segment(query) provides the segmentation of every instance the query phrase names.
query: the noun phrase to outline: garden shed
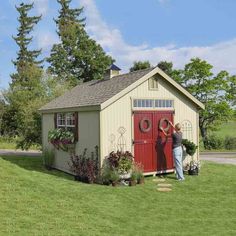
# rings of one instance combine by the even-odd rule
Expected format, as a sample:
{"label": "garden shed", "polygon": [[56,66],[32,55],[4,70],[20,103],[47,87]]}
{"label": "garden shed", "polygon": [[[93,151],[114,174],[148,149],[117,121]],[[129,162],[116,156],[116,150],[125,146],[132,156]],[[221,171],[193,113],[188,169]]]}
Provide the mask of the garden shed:
{"label": "garden shed", "polygon": [[[40,110],[42,114],[42,128],[43,148],[54,148],[48,141],[48,132],[55,128],[61,128],[70,130],[74,132],[76,138],[75,145],[75,153],[80,154],[87,148],[88,153],[93,152],[95,145],[99,147],[99,160],[101,165],[106,156],[108,156],[110,152],[119,150],[132,152],[136,161],[143,165],[145,174],[151,174],[167,172],[172,172],[174,168],[172,156],[172,141],[171,137],[166,137],[160,129],[160,125],[170,133],[174,132],[168,125],[168,119],[174,123],[179,122],[182,126],[183,137],[188,139],[198,145],[199,141],[199,130],[198,126],[199,114],[199,109],[204,109],[204,105],[170,77],[157,67],[124,74],[119,74],[120,69],[116,66],[112,65],[105,76],[103,80],[91,81],[78,85],[63,95],[55,99],[44,106]],[[55,150],[55,160],[54,167],[63,171],[70,172],[68,163],[70,160],[69,153],[61,150]],[[199,149],[195,154],[194,158],[198,158],[199,154]]]}

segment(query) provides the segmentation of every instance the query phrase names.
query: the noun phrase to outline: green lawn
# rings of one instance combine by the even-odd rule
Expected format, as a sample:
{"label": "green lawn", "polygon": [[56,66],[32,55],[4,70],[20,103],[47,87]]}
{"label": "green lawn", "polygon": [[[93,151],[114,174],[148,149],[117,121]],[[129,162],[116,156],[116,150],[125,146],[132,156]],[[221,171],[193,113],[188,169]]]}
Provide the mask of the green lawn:
{"label": "green lawn", "polygon": [[218,131],[215,131],[214,134],[217,134],[215,135],[223,137],[230,136],[235,137],[236,124],[236,120],[231,120],[233,121],[228,121],[228,122],[221,125]]}
{"label": "green lawn", "polygon": [[208,163],[203,163],[200,176],[186,176],[186,182],[179,182],[175,180],[174,175],[166,175],[166,182],[173,185],[171,192],[157,192],[156,186],[151,177],[146,180],[146,185],[134,187],[121,187],[115,188],[107,186],[85,184],[73,181],[72,177],[57,171],[46,171],[41,165],[41,158],[32,157],[0,157],[0,234],[5,236],[24,235],[77,235],[156,235],[228,235],[236,235],[236,167],[229,165],[220,165]]}

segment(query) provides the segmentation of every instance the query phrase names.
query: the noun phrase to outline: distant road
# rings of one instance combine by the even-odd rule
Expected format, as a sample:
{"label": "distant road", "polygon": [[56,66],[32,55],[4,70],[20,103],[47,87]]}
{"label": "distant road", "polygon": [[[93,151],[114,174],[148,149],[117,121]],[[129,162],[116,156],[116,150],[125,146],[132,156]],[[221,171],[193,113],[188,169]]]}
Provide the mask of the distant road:
{"label": "distant road", "polygon": [[212,161],[213,162],[221,164],[231,164],[236,165],[236,152],[203,152],[205,153],[200,153],[200,160]]}
{"label": "distant road", "polygon": [[34,150],[24,151],[20,150],[4,149],[0,149],[0,155],[9,156],[13,155],[16,156],[41,156],[42,154],[42,152],[40,151]]}
{"label": "distant road", "polygon": [[[236,152],[203,152],[205,153],[200,153],[200,160],[212,161],[213,162],[223,164],[231,164],[236,165]],[[24,151],[18,150],[4,149],[0,149],[0,155],[9,156],[13,155],[16,156],[35,156],[33,157],[41,156],[43,152],[34,150]]]}

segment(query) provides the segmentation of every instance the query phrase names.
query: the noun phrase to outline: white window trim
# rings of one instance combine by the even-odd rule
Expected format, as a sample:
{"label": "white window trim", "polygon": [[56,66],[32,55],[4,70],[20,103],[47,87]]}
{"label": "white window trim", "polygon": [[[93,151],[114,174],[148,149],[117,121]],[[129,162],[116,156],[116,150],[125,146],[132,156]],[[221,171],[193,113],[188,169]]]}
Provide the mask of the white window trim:
{"label": "white window trim", "polygon": [[[151,97],[149,98],[145,97],[147,98],[139,97],[134,97],[136,98],[131,98],[132,111],[133,110],[151,110],[166,111],[173,110],[174,112],[175,108],[175,100],[172,98],[155,98]],[[153,100],[153,106],[151,107],[134,107],[134,100],[138,100],[136,99],[143,100]],[[171,100],[173,104],[173,106],[171,107],[156,107],[154,106],[155,100]]]}
{"label": "white window trim", "polygon": [[[66,113],[57,113],[57,127],[67,128],[68,127],[73,127],[71,128],[75,127],[75,123],[74,125],[71,125],[67,124],[67,119],[69,115],[70,114],[74,114],[70,112]],[[63,125],[59,124],[59,115],[61,114],[65,115],[65,120],[64,118],[65,121],[65,125]]]}

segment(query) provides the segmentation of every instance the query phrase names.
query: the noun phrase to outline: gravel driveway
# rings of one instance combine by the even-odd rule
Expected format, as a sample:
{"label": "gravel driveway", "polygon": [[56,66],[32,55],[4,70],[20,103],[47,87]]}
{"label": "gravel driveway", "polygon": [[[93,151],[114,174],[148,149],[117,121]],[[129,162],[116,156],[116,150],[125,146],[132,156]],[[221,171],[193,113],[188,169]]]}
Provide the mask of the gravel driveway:
{"label": "gravel driveway", "polygon": [[210,161],[221,164],[231,164],[236,165],[236,152],[220,152],[222,153],[216,152],[218,153],[210,152],[203,152],[205,153],[200,153],[200,160],[205,160]]}

